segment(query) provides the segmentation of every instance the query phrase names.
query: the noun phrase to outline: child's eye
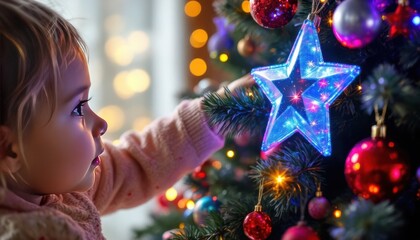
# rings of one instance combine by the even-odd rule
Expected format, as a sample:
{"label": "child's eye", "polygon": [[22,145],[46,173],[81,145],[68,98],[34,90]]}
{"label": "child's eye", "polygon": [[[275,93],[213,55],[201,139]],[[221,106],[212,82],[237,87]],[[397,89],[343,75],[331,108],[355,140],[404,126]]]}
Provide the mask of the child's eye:
{"label": "child's eye", "polygon": [[84,116],[83,106],[90,100],[90,98],[88,99],[79,101],[78,105],[73,109],[72,114],[72,115],[79,116]]}

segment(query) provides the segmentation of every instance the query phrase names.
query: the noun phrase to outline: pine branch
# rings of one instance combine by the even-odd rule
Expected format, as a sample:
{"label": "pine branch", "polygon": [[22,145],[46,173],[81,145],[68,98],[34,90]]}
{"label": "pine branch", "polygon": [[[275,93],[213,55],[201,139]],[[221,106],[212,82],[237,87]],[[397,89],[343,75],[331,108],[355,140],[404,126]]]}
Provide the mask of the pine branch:
{"label": "pine branch", "polygon": [[229,89],[225,88],[225,98],[216,93],[210,93],[204,96],[203,105],[203,109],[207,114],[210,125],[219,129],[219,132],[225,135],[232,136],[238,135],[249,130],[251,135],[260,135],[264,132],[271,106],[261,91],[255,87],[246,89],[246,88],[237,89],[232,93]]}
{"label": "pine branch", "polygon": [[264,178],[264,186],[266,197],[270,199],[270,205],[277,211],[276,216],[280,216],[285,212],[291,211],[296,212],[300,210],[301,204],[305,204],[309,196],[313,196],[317,188],[317,184],[319,184],[323,181],[320,155],[310,145],[300,142],[296,142],[293,149],[285,146],[282,150],[275,153],[266,160],[260,160],[254,168],[255,172],[252,176],[257,182]]}

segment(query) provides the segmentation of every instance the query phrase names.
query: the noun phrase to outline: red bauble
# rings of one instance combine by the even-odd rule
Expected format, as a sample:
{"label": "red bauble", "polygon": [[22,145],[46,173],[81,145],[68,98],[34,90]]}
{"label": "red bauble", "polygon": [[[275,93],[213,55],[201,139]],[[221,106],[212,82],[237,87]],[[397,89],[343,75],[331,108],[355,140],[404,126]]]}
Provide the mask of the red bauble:
{"label": "red bauble", "polygon": [[318,220],[322,219],[326,217],[330,209],[330,204],[328,200],[325,197],[321,196],[317,196],[309,201],[308,206],[308,212],[311,217],[317,220]]}
{"label": "red bauble", "polygon": [[244,220],[243,225],[244,232],[247,237],[252,240],[262,240],[266,239],[270,235],[272,230],[271,219],[266,213],[259,211],[255,211],[250,213],[246,216]]}
{"label": "red bauble", "polygon": [[407,6],[400,4],[395,11],[396,12],[386,15],[386,20],[389,22],[390,26],[389,36],[392,38],[399,34],[405,36],[405,37],[409,37],[410,33],[410,28],[413,27],[414,29],[414,25],[412,24],[412,20],[416,13],[414,9],[407,5]]}
{"label": "red bauble", "polygon": [[319,240],[319,236],[318,235],[311,227],[307,226],[305,222],[303,221],[299,221],[299,223],[295,226],[288,228],[283,235],[281,240]]}
{"label": "red bauble", "polygon": [[350,152],[346,160],[345,167],[345,176],[348,184],[355,194],[372,201],[376,203],[386,199],[390,199],[396,196],[405,186],[409,179],[409,165],[403,153],[395,145],[395,143],[384,138],[368,138],[356,144]]}
{"label": "red bauble", "polygon": [[295,14],[297,10],[298,0],[250,0],[250,11],[251,15],[256,22],[261,26],[265,28],[278,28],[286,25],[292,19]]}

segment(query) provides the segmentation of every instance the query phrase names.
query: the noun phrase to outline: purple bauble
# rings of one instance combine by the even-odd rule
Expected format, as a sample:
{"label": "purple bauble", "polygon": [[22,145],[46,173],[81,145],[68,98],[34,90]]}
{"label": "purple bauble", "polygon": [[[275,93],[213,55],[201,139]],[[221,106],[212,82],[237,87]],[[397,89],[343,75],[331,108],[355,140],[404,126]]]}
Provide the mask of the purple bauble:
{"label": "purple bauble", "polygon": [[371,3],[370,1],[364,0],[344,0],[335,10],[333,16],[333,21],[332,25],[334,34],[338,41],[344,46],[350,48],[358,48],[363,47],[369,43],[375,38],[379,31],[382,20],[380,15],[376,9]]}
{"label": "purple bauble", "polygon": [[262,27],[271,29],[283,27],[284,26],[291,21],[297,10],[298,2],[297,0],[250,0],[250,12],[253,19]]}
{"label": "purple bauble", "polygon": [[233,48],[234,44],[234,41],[232,37],[231,38],[231,33],[234,29],[234,25],[228,23],[228,22],[225,18],[221,17],[215,17],[213,20],[217,30],[210,38],[207,45],[208,49],[209,52],[218,54],[221,52],[228,51]]}

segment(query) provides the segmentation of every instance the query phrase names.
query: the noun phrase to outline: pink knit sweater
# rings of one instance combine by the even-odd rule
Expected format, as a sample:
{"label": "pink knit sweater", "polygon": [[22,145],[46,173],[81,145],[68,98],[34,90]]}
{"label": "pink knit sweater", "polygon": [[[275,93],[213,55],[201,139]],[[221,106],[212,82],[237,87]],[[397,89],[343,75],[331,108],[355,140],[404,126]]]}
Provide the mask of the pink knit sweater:
{"label": "pink knit sweater", "polygon": [[105,239],[102,234],[100,216],[121,209],[130,208],[141,204],[170,187],[184,175],[207,159],[217,150],[223,146],[223,139],[212,131],[206,123],[204,115],[200,109],[200,99],[183,101],[177,108],[172,116],[157,120],[142,132],[127,132],[121,138],[120,144],[116,146],[108,142],[105,143],[105,151],[101,157],[101,165],[96,170],[96,179],[94,187],[86,193],[77,192],[57,195],[53,194],[45,196],[41,206],[28,202],[7,190],[4,200],[0,202],[0,239],[37,239],[49,240],[56,239],[60,240],[75,239]]}

